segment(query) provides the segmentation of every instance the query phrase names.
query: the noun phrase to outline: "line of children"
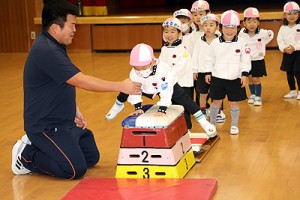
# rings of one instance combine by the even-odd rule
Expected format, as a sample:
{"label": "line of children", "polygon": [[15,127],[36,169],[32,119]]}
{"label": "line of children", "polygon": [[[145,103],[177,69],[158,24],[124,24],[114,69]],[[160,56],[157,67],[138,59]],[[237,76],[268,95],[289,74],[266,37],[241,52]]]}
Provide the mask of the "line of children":
{"label": "line of children", "polygon": [[221,22],[220,26],[222,34],[219,38],[214,39],[211,43],[208,49],[205,60],[205,65],[211,74],[206,75],[206,80],[210,85],[210,95],[213,100],[210,110],[210,122],[215,126],[218,112],[222,102],[226,95],[230,104],[231,122],[230,134],[238,134],[239,132],[238,123],[240,111],[238,101],[246,100],[246,92],[245,87],[247,83],[247,77],[251,68],[250,51],[245,40],[242,38],[238,37],[238,32],[240,25],[240,18],[238,12],[230,10],[223,13],[221,17]]}
{"label": "line of children", "polygon": [[157,94],[159,95],[160,99],[157,103],[159,107],[158,112],[155,114],[158,116],[164,116],[168,107],[173,103],[178,105],[182,105],[184,109],[193,115],[201,126],[205,131],[209,137],[214,137],[217,135],[215,126],[208,122],[198,106],[196,104],[191,97],[187,95],[185,91],[179,86],[177,78],[169,65],[155,58],[154,56],[152,47],[146,44],[141,43],[136,45],[132,50],[130,56],[130,65],[133,67],[130,73],[130,79],[135,82],[142,83],[142,95],[129,95],[128,100],[135,107],[135,111],[131,115],[138,115],[143,113],[142,106],[142,96],[145,96],[151,99]]}
{"label": "line of children", "polygon": [[261,106],[262,104],[261,91],[262,93],[262,85],[259,77],[267,76],[267,74],[264,57],[266,53],[266,45],[272,40],[274,35],[273,31],[269,30],[261,29],[259,25],[260,25],[259,12],[256,8],[252,7],[248,7],[244,12],[244,19],[243,23],[245,27],[241,29],[239,33],[239,37],[241,37],[245,39],[251,51],[250,55],[251,59],[251,70],[249,73],[249,88],[251,95],[248,101],[249,104],[253,104],[256,106]]}
{"label": "line of children", "polygon": [[[240,79],[242,88],[239,95],[225,93],[216,94],[217,91],[225,88],[218,88],[218,79],[230,80],[232,84],[230,87],[234,88],[237,84],[233,84],[233,74],[220,78],[220,74],[214,65],[225,58],[227,54],[222,54],[223,58],[214,58],[216,63],[212,63],[212,60],[207,60],[205,42],[208,47],[213,38],[221,35],[216,27],[215,33],[208,36],[209,29],[205,32],[208,27],[203,27],[204,22],[208,23],[209,19],[214,15],[210,14],[210,6],[207,1],[199,0],[194,2],[191,8],[191,13],[186,9],[182,9],[178,10],[173,13],[174,18],[178,18],[182,23],[181,29],[177,28],[172,34],[179,34],[178,29],[182,31],[182,44],[177,41],[168,41],[162,48],[162,53],[159,58],[171,66],[180,66],[178,54],[174,53],[185,46],[187,50],[192,56],[194,71],[194,79],[199,79],[193,83],[198,84],[198,89],[196,93],[201,96],[199,105],[203,113],[207,112],[205,109],[207,100],[202,100],[207,96],[208,88],[213,87],[215,92],[211,97],[216,96],[218,99],[213,100],[211,111],[211,123],[215,125],[220,119],[224,121],[225,117],[220,117],[220,109],[216,108],[221,100],[227,95],[230,103],[232,119],[230,134],[239,134],[238,123],[239,109],[237,101],[244,100],[244,95],[247,73],[249,73],[249,89],[251,93],[248,103],[258,106],[262,105],[262,100],[261,96],[262,88],[260,77],[267,76],[266,68],[264,58],[266,51],[266,46],[272,39],[274,35],[273,31],[260,28],[259,12],[256,8],[252,7],[247,8],[244,12],[244,28],[239,31],[240,24],[221,24],[222,30],[222,36],[219,40],[221,44],[237,44],[242,46],[237,48],[235,54],[242,54],[240,62],[245,66],[240,66],[245,70],[235,79]],[[291,91],[283,98],[296,98],[300,100],[300,90],[297,94],[295,83],[295,77],[299,88],[300,84],[299,50],[300,48],[299,41],[300,36],[299,21],[299,7],[297,3],[293,2],[285,3],[284,10],[284,15],[285,19],[284,24],[280,29],[277,40],[280,50],[284,53],[281,70],[286,71],[289,85]],[[116,115],[123,110],[124,106],[123,104],[127,99],[128,95],[120,94],[112,110],[117,107]],[[223,15],[231,16],[233,21],[239,14],[234,11],[227,11],[222,14],[223,19],[227,19]],[[187,94],[193,98],[193,92],[189,91],[191,83],[185,85],[179,82],[179,85],[184,86]],[[238,35],[231,36],[232,40],[227,41],[226,34],[229,31],[238,33]],[[208,63],[213,77],[204,75],[208,73],[204,69]],[[106,117],[109,121],[109,115],[111,119],[117,116],[110,111]],[[248,61],[249,54],[251,59],[250,72],[245,68],[249,67]],[[190,119],[186,117],[188,127],[191,127]],[[234,60],[228,58],[228,64]],[[231,73],[229,69],[225,69],[226,73]],[[191,25],[195,25],[196,29],[194,31]],[[225,52],[231,54],[227,56],[237,57],[235,55]],[[174,67],[178,72],[184,68],[180,69]],[[200,68],[196,68],[195,62]],[[237,94],[237,88],[234,89]],[[217,118],[215,115],[217,109]],[[200,45],[201,41],[204,44]],[[202,64],[203,68],[200,70]]]}
{"label": "line of children", "polygon": [[[297,100],[300,100],[300,36],[299,11],[300,13],[299,5],[295,2],[289,2],[285,4],[283,9],[284,15],[283,25],[280,27],[277,38],[277,42],[280,50],[283,54],[283,57],[280,69],[286,72],[288,85],[289,85],[290,92],[283,97],[287,99],[293,98],[297,98]],[[298,92],[297,94],[295,78],[298,86]]]}

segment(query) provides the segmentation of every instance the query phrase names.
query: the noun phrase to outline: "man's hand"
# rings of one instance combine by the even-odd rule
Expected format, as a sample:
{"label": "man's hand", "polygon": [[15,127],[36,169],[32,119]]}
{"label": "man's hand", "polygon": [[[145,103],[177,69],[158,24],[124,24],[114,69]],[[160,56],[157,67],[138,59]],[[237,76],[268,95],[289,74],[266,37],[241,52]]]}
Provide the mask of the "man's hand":
{"label": "man's hand", "polygon": [[129,79],[127,79],[121,82],[121,89],[120,87],[121,92],[128,94],[133,94],[137,95],[141,94],[141,83],[133,82]]}
{"label": "man's hand", "polygon": [[76,106],[76,115],[74,121],[77,127],[84,129],[87,127],[87,123],[84,116],[83,115],[80,111],[78,106]]}

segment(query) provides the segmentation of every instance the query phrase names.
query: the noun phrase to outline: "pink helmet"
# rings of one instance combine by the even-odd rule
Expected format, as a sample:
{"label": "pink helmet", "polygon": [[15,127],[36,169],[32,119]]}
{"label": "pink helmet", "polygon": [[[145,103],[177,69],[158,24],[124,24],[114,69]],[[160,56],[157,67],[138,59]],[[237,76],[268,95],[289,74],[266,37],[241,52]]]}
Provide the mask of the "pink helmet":
{"label": "pink helmet", "polygon": [[178,10],[173,13],[173,17],[176,18],[178,17],[176,16],[185,16],[191,19],[192,19],[192,15],[190,11],[187,9],[181,9],[179,10]]}
{"label": "pink helmet", "polygon": [[138,44],[132,49],[130,56],[130,62],[129,62],[131,66],[145,66],[150,64],[154,58],[153,50],[152,47],[146,44],[142,43]]}
{"label": "pink helmet", "polygon": [[287,3],[284,5],[284,7],[283,12],[286,13],[294,12],[298,12],[300,11],[299,6],[296,2],[292,1]]}
{"label": "pink helmet", "polygon": [[229,11],[226,11],[222,14],[221,19],[221,23],[223,26],[232,27],[236,27],[240,25],[240,18],[239,13],[235,12],[237,11],[231,10],[227,10]]}
{"label": "pink helmet", "polygon": [[169,26],[175,27],[177,29],[181,31],[182,30],[182,26],[180,20],[176,18],[169,18],[167,19],[163,22],[162,27]]}
{"label": "pink helmet", "polygon": [[197,0],[199,1],[195,1],[192,5],[191,10],[191,12],[197,11],[201,11],[208,10],[209,12],[210,8],[209,3],[207,1],[203,0]]}
{"label": "pink helmet", "polygon": [[244,12],[244,18],[259,18],[259,13],[258,9],[253,7],[251,7],[247,8]]}
{"label": "pink helmet", "polygon": [[218,16],[214,14],[210,13],[210,14],[205,15],[207,16],[203,16],[200,20],[202,26],[204,22],[208,20],[212,20],[217,22],[219,25],[220,21],[220,20]]}

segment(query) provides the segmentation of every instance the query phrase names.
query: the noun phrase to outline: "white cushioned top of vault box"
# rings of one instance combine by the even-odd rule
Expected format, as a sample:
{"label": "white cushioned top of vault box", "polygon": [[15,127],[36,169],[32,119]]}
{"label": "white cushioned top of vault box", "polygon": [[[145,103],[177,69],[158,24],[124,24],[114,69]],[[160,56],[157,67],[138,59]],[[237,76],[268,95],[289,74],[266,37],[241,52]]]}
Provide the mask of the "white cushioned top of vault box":
{"label": "white cushioned top of vault box", "polygon": [[169,106],[166,112],[166,115],[162,116],[158,116],[154,114],[157,113],[159,106],[155,105],[154,105],[144,113],[141,115],[137,117],[135,126],[138,128],[163,128],[167,127],[181,115],[184,111],[184,110],[183,106],[179,105],[173,105]]}

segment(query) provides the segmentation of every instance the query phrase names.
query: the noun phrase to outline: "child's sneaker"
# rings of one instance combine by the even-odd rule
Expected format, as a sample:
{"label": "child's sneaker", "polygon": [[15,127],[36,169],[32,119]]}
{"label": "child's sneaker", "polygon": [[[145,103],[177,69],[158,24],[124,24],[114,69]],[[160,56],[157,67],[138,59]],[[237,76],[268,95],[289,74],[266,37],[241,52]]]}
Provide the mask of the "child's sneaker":
{"label": "child's sneaker", "polygon": [[202,118],[202,119],[197,122],[199,122],[201,126],[205,131],[208,136],[208,137],[212,138],[216,136],[217,136],[217,134],[216,127],[205,119],[206,118]]}
{"label": "child's sneaker", "polygon": [[254,94],[252,94],[248,100],[249,105],[250,104],[253,104],[255,100],[256,95]]}
{"label": "child's sneaker", "polygon": [[219,110],[216,120],[217,123],[223,123],[225,121],[226,117],[226,116],[222,110]]}
{"label": "child's sneaker", "polygon": [[237,135],[239,132],[239,130],[237,126],[232,126],[231,125],[230,134],[235,135]]}
{"label": "child's sneaker", "polygon": [[298,91],[297,100],[300,100],[300,91]]}
{"label": "child's sneaker", "polygon": [[110,120],[114,119],[124,108],[124,104],[118,101],[116,101],[116,102],[113,106],[109,111],[105,118],[105,119],[109,121]]}
{"label": "child's sneaker", "polygon": [[292,98],[296,98],[297,96],[297,91],[295,90],[291,90],[289,93],[284,96],[284,98],[288,99]]}
{"label": "child's sneaker", "polygon": [[262,101],[261,97],[257,96],[258,97],[255,97],[254,105],[257,106],[261,106],[262,105]]}
{"label": "child's sneaker", "polygon": [[22,140],[18,140],[14,145],[12,151],[12,170],[14,174],[18,175],[22,174],[26,174],[31,173],[31,171],[25,168],[22,163],[21,160],[21,155],[23,151],[27,144],[23,142],[23,140],[27,142],[27,139],[30,142],[27,137],[26,135],[24,138],[24,136],[23,135]]}

